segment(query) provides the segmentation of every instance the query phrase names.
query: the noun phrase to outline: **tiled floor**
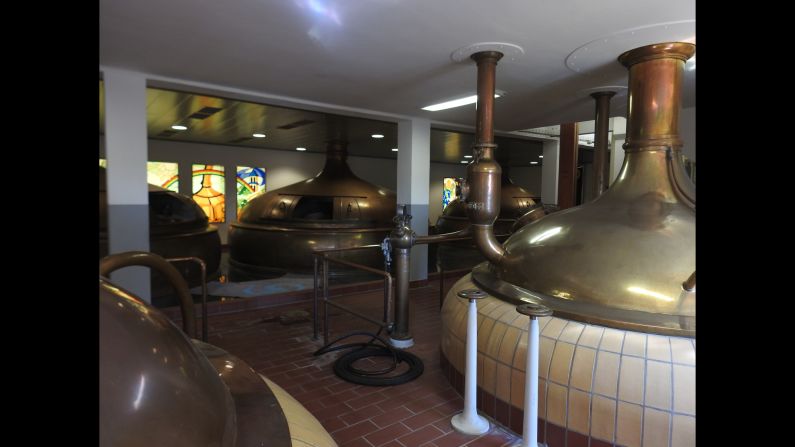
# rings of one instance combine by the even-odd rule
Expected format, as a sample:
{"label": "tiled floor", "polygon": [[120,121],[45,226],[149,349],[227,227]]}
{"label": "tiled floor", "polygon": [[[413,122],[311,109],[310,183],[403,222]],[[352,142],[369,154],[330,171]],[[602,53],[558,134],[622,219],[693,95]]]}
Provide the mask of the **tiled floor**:
{"label": "tiled floor", "polygon": [[[503,428],[495,426],[486,434],[478,437],[461,435],[452,429],[449,418],[463,409],[463,401],[443,376],[440,366],[439,353],[440,316],[438,283],[411,290],[411,328],[416,345],[408,350],[423,359],[425,369],[421,377],[409,383],[390,387],[371,387],[349,383],[338,378],[331,368],[339,352],[313,357],[313,352],[322,346],[322,332],[318,341],[312,340],[312,320],[284,325],[277,318],[289,310],[305,310],[311,313],[311,303],[302,303],[225,315],[210,316],[210,341],[246,361],[256,370],[283,387],[316,416],[341,447],[402,447],[505,446],[516,442],[518,438]],[[382,293],[378,292],[365,292],[334,299],[377,319],[381,312]],[[331,340],[354,330],[377,331],[377,326],[332,308]],[[450,287],[454,281],[448,280],[446,286]]]}

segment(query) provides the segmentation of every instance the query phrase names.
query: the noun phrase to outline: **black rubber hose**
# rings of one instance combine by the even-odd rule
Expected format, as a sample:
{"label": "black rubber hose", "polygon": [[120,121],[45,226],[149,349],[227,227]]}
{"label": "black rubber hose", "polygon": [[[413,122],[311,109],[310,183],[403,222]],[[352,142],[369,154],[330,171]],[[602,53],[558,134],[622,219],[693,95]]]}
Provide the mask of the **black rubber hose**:
{"label": "black rubber hose", "polygon": [[[313,354],[315,356],[344,349],[358,348],[340,356],[335,362],[334,367],[335,374],[342,379],[353,383],[371,386],[390,386],[402,384],[415,379],[423,373],[424,366],[420,358],[408,352],[393,348],[379,336],[381,330],[376,334],[365,332],[354,332],[340,337],[319,349]],[[356,361],[369,357],[392,357],[392,364],[386,368],[377,371],[359,369],[353,366]],[[336,346],[332,346],[344,339],[357,335],[371,336],[370,341]],[[408,371],[398,375],[385,377],[379,377],[394,371],[401,362],[405,362],[408,366]],[[378,340],[380,345],[372,342]]]}

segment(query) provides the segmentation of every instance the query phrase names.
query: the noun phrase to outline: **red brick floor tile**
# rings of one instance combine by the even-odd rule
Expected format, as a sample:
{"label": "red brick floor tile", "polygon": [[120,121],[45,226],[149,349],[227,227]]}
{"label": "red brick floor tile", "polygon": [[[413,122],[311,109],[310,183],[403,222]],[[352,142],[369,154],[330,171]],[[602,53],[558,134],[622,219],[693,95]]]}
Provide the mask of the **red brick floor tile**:
{"label": "red brick floor tile", "polygon": [[415,414],[404,407],[401,406],[393,409],[378,416],[372,417],[370,420],[374,423],[380,427],[385,427],[392,424],[392,423],[401,421],[414,415]]}
{"label": "red brick floor tile", "polygon": [[339,417],[349,425],[353,425],[356,423],[366,420],[368,420],[375,416],[379,416],[384,414],[383,410],[382,410],[375,405],[372,405],[344,414]]}
{"label": "red brick floor tile", "polygon": [[[452,429],[449,418],[463,410],[463,399],[455,390],[442,366],[439,349],[440,325],[438,282],[432,281],[427,286],[410,290],[412,319],[411,325],[416,345],[408,350],[420,357],[424,364],[424,374],[414,381],[391,387],[373,387],[349,383],[334,375],[333,366],[341,351],[312,356],[323,344],[323,339],[312,340],[312,321],[282,325],[276,319],[287,310],[303,310],[311,312],[311,303],[301,302],[210,316],[210,342],[243,359],[257,371],[284,388],[308,409],[323,425],[341,447],[421,447],[497,446],[520,439],[498,426],[486,435],[479,437],[461,435]],[[366,315],[380,319],[382,299],[380,290],[361,293],[341,292],[333,299]],[[330,341],[353,331],[375,331],[373,325],[341,311],[332,310]],[[370,337],[352,337],[341,342],[367,341]],[[455,279],[447,278],[444,283],[447,290],[455,283]]]}
{"label": "red brick floor tile", "polygon": [[368,420],[369,421],[364,421],[354,425],[343,428],[332,433],[333,438],[339,443],[342,444],[352,441],[357,438],[361,437],[378,430],[378,427]]}
{"label": "red brick floor tile", "polygon": [[395,423],[375,432],[366,435],[365,438],[369,443],[376,447],[380,446],[407,434],[412,433],[412,429],[400,423]]}
{"label": "red brick floor tile", "polygon": [[438,420],[445,415],[432,408],[431,409],[424,411],[406,419],[402,422],[412,430],[416,430],[432,423]]}
{"label": "red brick floor tile", "polygon": [[433,426],[429,425],[417,431],[401,437],[396,440],[407,447],[416,447],[428,441],[433,440],[444,435],[440,430]]}

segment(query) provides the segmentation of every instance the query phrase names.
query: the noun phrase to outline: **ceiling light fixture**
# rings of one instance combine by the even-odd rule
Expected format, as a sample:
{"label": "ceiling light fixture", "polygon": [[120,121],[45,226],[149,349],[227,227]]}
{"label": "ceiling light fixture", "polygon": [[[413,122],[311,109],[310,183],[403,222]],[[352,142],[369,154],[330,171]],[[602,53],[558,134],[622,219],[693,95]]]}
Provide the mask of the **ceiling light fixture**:
{"label": "ceiling light fixture", "polygon": [[464,158],[471,158],[474,156],[470,155],[464,155]]}
{"label": "ceiling light fixture", "polygon": [[187,130],[187,127],[182,125],[172,125],[171,128],[175,130]]}
{"label": "ceiling light fixture", "polygon": [[398,152],[398,148],[392,148],[391,150],[394,152]]}
{"label": "ceiling light fixture", "polygon": [[540,162],[535,161],[531,161],[530,164],[535,165],[536,165]]}
{"label": "ceiling light fixture", "polygon": [[[473,95],[467,97],[436,104],[427,106],[422,108],[422,110],[431,111],[436,111],[448,109],[476,103],[477,101],[477,95]],[[495,93],[495,98],[499,98],[505,94],[503,93]]]}
{"label": "ceiling light fixture", "polygon": [[265,138],[266,136],[265,134],[259,133],[255,133],[251,135],[255,138]]}
{"label": "ceiling light fixture", "polygon": [[384,135],[380,134],[372,134],[371,137],[375,139],[379,139],[384,138]]}
{"label": "ceiling light fixture", "polygon": [[464,160],[463,160],[459,163],[465,164],[469,163],[468,161]]}
{"label": "ceiling light fixture", "polygon": [[539,155],[539,158],[544,158],[544,156],[543,155]]}
{"label": "ceiling light fixture", "polygon": [[299,151],[306,151],[306,148],[302,147],[297,147],[296,150]]}

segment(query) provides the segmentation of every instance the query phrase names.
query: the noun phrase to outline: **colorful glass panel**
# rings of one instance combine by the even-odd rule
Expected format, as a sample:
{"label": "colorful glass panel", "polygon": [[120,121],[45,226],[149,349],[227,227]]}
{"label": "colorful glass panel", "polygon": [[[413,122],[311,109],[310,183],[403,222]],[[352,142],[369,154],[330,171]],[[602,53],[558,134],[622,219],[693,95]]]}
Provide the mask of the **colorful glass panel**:
{"label": "colorful glass panel", "polygon": [[239,214],[242,209],[255,194],[260,194],[266,192],[266,169],[254,167],[238,166],[236,176],[237,204],[237,211]]}
{"label": "colorful glass panel", "polygon": [[178,163],[162,162],[147,162],[147,182],[170,190],[179,193]]}
{"label": "colorful glass panel", "polygon": [[210,222],[225,222],[225,186],[224,167],[219,165],[214,165],[194,164],[192,167],[192,186],[193,198],[205,212]]}
{"label": "colorful glass panel", "polygon": [[442,199],[443,205],[443,210],[451,202],[460,196],[460,185],[462,179],[458,178],[444,178],[443,195]]}

